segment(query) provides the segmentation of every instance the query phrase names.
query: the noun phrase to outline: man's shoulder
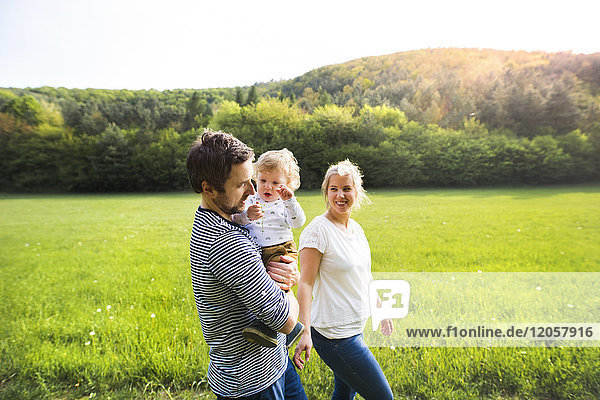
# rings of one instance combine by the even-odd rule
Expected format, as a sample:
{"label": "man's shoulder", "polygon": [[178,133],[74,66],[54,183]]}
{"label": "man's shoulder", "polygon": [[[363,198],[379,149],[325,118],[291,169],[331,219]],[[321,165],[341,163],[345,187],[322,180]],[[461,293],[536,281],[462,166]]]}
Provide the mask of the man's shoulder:
{"label": "man's shoulder", "polygon": [[205,209],[199,207],[196,213],[192,230],[192,240],[201,240],[210,247],[224,243],[238,243],[241,245],[248,245],[252,244],[251,240],[248,235],[247,229],[223,218],[215,212]]}

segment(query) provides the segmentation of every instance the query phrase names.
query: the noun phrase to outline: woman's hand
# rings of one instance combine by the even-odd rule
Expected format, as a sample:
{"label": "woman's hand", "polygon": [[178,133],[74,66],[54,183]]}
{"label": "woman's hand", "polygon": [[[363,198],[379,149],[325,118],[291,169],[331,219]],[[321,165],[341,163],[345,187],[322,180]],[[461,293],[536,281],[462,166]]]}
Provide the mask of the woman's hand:
{"label": "woman's hand", "polygon": [[[311,336],[310,332],[310,328],[308,328],[303,334],[296,346],[293,358],[294,363],[299,370],[303,369],[305,364],[309,362],[310,355],[313,345]],[[304,360],[301,357],[303,351],[305,353]]]}
{"label": "woman's hand", "polygon": [[381,330],[382,334],[386,336],[390,336],[393,333],[394,329],[393,321],[390,319],[385,319],[380,322]]}
{"label": "woman's hand", "polygon": [[279,262],[272,261],[267,264],[267,272],[271,278],[275,281],[282,290],[288,290],[297,285],[300,278],[300,274],[297,261],[291,257],[282,255]]}

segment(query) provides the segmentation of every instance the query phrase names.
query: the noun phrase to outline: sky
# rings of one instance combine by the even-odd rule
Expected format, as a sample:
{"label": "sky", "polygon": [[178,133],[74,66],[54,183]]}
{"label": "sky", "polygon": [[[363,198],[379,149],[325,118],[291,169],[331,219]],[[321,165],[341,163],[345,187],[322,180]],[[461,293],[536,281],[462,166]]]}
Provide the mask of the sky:
{"label": "sky", "polygon": [[600,52],[600,32],[596,18],[600,13],[600,0],[476,0],[390,0],[339,1],[335,0],[210,0],[0,0],[0,87],[34,87],[47,86],[72,88],[149,89],[205,88],[247,86],[255,83],[294,78],[321,66],[341,63],[358,58],[420,49],[444,47],[488,48],[507,50],[589,53]]}

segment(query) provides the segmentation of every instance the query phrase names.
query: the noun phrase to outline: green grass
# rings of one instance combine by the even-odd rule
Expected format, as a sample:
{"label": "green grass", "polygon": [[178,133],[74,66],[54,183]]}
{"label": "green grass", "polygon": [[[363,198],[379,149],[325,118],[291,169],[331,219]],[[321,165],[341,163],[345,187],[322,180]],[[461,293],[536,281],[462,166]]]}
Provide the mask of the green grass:
{"label": "green grass", "polygon": [[[62,398],[214,398],[206,389],[207,347],[203,340],[191,289],[188,252],[190,228],[199,197],[187,194],[93,195],[3,195],[0,199],[0,320],[0,398]],[[373,203],[356,214],[370,241],[374,271],[600,271],[600,185],[524,188],[372,191]],[[398,398],[435,399],[495,398],[591,399],[600,397],[600,351],[596,348],[374,348],[374,352]],[[332,374],[315,354],[301,377],[309,398],[327,399],[333,390]],[[317,192],[300,192],[298,196],[310,220],[324,211],[324,202]]]}

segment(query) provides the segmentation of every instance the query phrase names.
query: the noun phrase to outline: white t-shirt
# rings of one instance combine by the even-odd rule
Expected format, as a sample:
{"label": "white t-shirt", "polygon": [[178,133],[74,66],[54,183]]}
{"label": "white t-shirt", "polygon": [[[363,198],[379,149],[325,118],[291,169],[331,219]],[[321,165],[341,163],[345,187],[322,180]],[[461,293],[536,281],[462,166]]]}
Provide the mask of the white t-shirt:
{"label": "white t-shirt", "polygon": [[[234,222],[244,225],[250,232],[251,237],[256,241],[259,246],[264,247],[280,244],[293,240],[292,228],[300,228],[306,221],[305,214],[301,206],[294,196],[287,200],[283,200],[279,199],[271,202],[264,202],[257,193],[248,197],[245,203],[245,212],[238,214],[234,217]],[[258,202],[261,206],[264,216],[258,220],[250,221],[247,216],[247,208]]]}
{"label": "white t-shirt", "polygon": [[371,270],[371,256],[369,244],[362,229],[358,223],[352,219],[349,220],[349,232],[344,232],[323,215],[314,218],[300,235],[299,248],[314,248],[323,254],[316,279],[313,288],[313,297],[311,309],[311,325],[320,333],[330,339],[337,339],[346,338],[363,332],[366,322],[370,315],[368,285],[372,279]]}

